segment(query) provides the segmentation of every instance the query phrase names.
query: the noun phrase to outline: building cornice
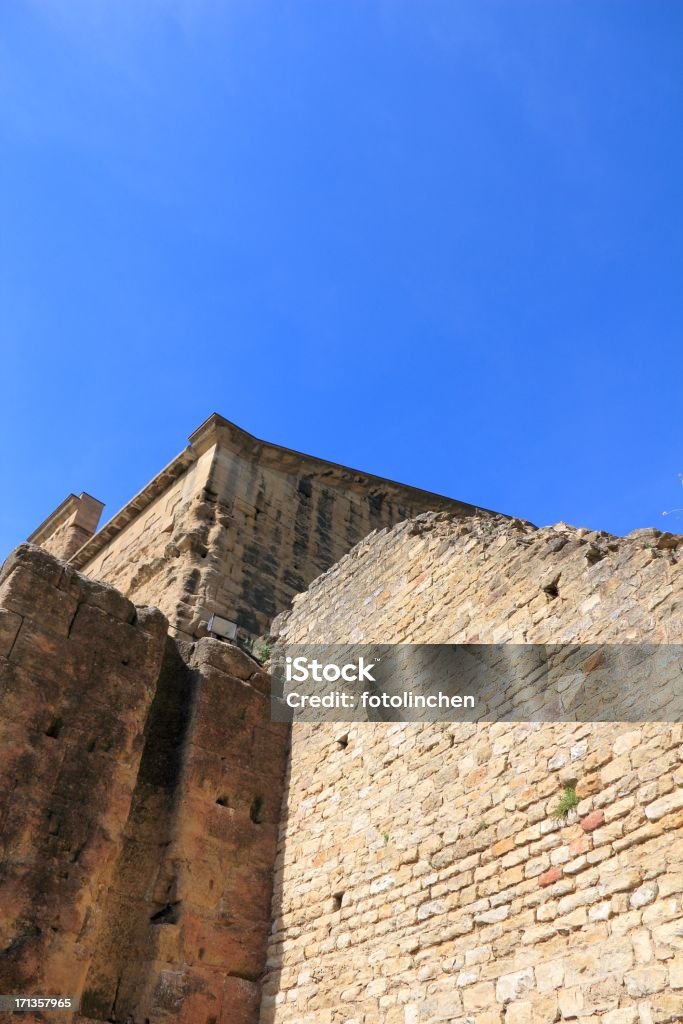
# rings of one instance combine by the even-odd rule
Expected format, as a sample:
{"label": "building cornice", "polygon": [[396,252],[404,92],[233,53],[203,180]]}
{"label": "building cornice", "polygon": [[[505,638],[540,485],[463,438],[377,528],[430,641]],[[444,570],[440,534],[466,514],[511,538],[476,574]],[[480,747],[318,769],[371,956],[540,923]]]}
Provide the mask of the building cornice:
{"label": "building cornice", "polygon": [[159,473],[86,543],[76,553],[70,561],[77,568],[83,568],[118,534],[206,452],[215,447],[223,447],[245,458],[277,471],[329,478],[332,485],[336,480],[349,490],[360,492],[370,489],[389,495],[398,500],[403,496],[407,502],[412,498],[436,511],[446,509],[460,511],[463,515],[490,512],[485,509],[438,494],[370,474],[268,442],[262,441],[215,412],[190,435],[188,446]]}

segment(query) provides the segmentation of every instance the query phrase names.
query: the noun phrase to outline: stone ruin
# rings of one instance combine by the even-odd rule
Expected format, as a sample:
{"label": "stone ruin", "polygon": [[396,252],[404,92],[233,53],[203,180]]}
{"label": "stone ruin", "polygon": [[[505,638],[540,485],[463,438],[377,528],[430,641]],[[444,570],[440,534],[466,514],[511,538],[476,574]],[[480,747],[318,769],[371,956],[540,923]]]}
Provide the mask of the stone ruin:
{"label": "stone ruin", "polygon": [[[216,415],[191,436],[189,447],[98,532],[99,502],[85,494],[67,499],[5,563],[0,579],[0,993],[64,994],[80,998],[80,1011],[25,1015],[19,1019],[140,1024],[524,1024],[661,1024],[683,1019],[683,729],[681,723],[366,723],[287,726],[271,721],[269,676],[248,650],[250,640],[269,633],[291,642],[518,643],[683,643],[683,589],[679,565],[681,537],[647,529],[623,538],[561,525],[545,529],[261,442]],[[209,636],[212,614],[232,625],[235,643]],[[552,813],[568,784],[577,804],[563,820]]]}

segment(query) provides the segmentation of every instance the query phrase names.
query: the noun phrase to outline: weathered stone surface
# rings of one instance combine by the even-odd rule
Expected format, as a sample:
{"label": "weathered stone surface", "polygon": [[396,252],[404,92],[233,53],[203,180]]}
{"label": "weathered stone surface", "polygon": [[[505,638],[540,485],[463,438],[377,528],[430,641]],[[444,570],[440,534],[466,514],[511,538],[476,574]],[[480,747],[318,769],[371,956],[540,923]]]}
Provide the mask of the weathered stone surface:
{"label": "weathered stone surface", "polygon": [[600,810],[595,810],[580,821],[581,827],[585,832],[591,832],[602,825],[605,819],[604,811]]}
{"label": "weathered stone surface", "polygon": [[[111,899],[105,909],[105,924],[96,964],[88,980],[91,1001],[122,1017],[139,1015],[155,1023],[171,1011],[174,1020],[201,1021],[214,1017],[219,1021],[255,1024],[270,916],[272,876],[285,765],[287,728],[270,723],[269,697],[242,678],[260,671],[252,659],[228,645],[206,638],[182,651],[183,657],[166,667],[155,707],[138,784],[139,815],[130,824]],[[147,861],[138,841],[151,792],[165,792],[168,798],[151,806],[158,828],[152,855]],[[176,736],[183,749],[181,761],[162,763]],[[184,705],[182,720],[168,719],[168,709]],[[128,927],[128,942],[121,944],[121,927]]]}
{"label": "weathered stone surface", "polygon": [[[606,1024],[675,1020],[683,1010],[683,888],[679,868],[683,855],[683,727],[679,724],[467,724],[303,726],[294,729],[284,808],[280,809],[288,734],[270,721],[267,676],[245,652],[217,641],[169,642],[163,618],[29,546],[22,546],[0,573],[1,745],[10,755],[0,763],[0,947],[5,953],[0,989],[65,986],[83,994],[83,1020],[167,1024],[256,1024],[318,1024],[546,1024],[561,1019]],[[681,578],[672,537],[653,532],[620,539],[564,526],[541,530],[496,516],[464,517],[456,506],[370,535],[311,585],[278,627],[289,640],[442,642],[682,641]],[[225,424],[214,424],[191,453],[163,475],[75,558],[91,575],[117,581],[129,596],[164,607],[187,638],[201,632],[211,609],[257,632],[292,595],[373,527],[383,527],[411,512],[401,489],[379,493],[371,481],[335,467],[303,473],[297,456],[238,449]],[[562,787],[575,780],[580,806],[563,822],[553,816]],[[600,651],[582,665],[584,675],[600,670]]]}
{"label": "weathered stone surface", "polygon": [[[7,561],[0,578],[0,634],[9,657],[0,658],[0,922],[0,986],[2,992],[42,991],[82,995],[82,1020],[125,1020],[229,1024],[256,1024],[271,912],[272,878],[287,748],[287,728],[271,723],[268,679],[250,655],[216,640],[200,640],[195,646],[169,640],[165,618],[155,609],[137,608],[111,588],[87,579],[39,549],[24,545]],[[54,1024],[73,1019],[71,1014],[50,1014]]]}
{"label": "weathered stone surface", "polygon": [[[252,635],[267,634],[274,616],[288,608],[293,598],[373,530],[381,529],[431,509],[450,509],[456,517],[480,511],[472,506],[262,442],[216,414],[191,435],[189,446],[91,539],[84,537],[82,549],[71,553],[75,566],[87,575],[110,583],[138,604],[158,605],[175,628],[188,638],[205,635],[208,620],[214,611]],[[35,541],[42,544],[40,531],[36,532]]]}
{"label": "weathered stone surface", "polygon": [[78,496],[71,494],[65,500],[31,536],[29,540],[57,558],[68,559],[92,537],[97,527],[104,504],[85,492]]}
{"label": "weathered stone surface", "polygon": [[[494,1021],[499,1024],[549,1024],[558,1020],[610,1024],[671,1020],[682,974],[672,961],[683,953],[683,887],[679,867],[683,854],[683,814],[678,806],[681,724],[557,723],[499,723],[490,726],[459,723],[349,723],[340,748],[338,725],[299,725],[293,727],[287,811],[281,832],[261,1024],[298,1024],[305,1020],[362,1020],[364,1024],[404,1023],[402,994],[408,992],[415,1024]],[[617,640],[683,641],[681,570],[665,555],[653,555],[649,540],[583,536],[567,527],[537,530],[523,523],[457,521],[435,514],[369,537],[301,596],[279,626],[289,642],[613,642]],[[552,814],[567,779],[576,779],[579,814],[559,823]],[[555,579],[558,597],[543,593],[540,582]],[[651,1018],[639,1016],[638,1001],[652,1009]]]}
{"label": "weathered stone surface", "polygon": [[[0,575],[0,602],[17,632],[7,658],[0,659],[0,727],[3,754],[0,764],[0,804],[4,807],[0,853],[0,992],[45,991],[79,994],[94,944],[98,901],[109,885],[128,815],[142,749],[145,724],[155,690],[166,639],[166,622],[158,612],[141,625],[124,624],[101,609],[102,586],[83,579],[76,590],[63,588],[64,566],[46,553],[25,544],[8,560]],[[98,628],[76,628],[76,620],[96,615]]]}

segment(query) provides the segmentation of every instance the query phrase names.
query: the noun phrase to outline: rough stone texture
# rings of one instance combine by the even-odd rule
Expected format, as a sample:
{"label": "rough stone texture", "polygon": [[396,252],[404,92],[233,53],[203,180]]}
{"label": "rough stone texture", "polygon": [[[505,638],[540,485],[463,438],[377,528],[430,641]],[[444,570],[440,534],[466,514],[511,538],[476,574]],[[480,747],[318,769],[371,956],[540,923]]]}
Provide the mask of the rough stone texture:
{"label": "rough stone texture", "polygon": [[526,522],[491,516],[461,520],[445,512],[417,516],[413,521],[372,533],[293,601],[293,611],[274,623],[273,631],[292,641],[348,642],[563,643],[622,641],[681,642],[683,638],[683,581],[678,562],[683,536],[642,529],[625,538],[563,525],[538,529]]}
{"label": "rough stone texture", "polygon": [[[676,1021],[683,1018],[683,798],[683,727],[679,724],[433,724],[295,725],[281,828],[262,1024],[539,1024],[561,1020],[618,1024]],[[486,520],[459,522],[446,515],[428,515],[368,538],[295,601],[292,613],[276,622],[273,631],[293,642],[486,642],[621,641],[683,642],[683,591],[675,547],[683,540],[648,530],[624,539],[562,527],[537,530],[525,523]],[[564,822],[554,817],[564,785],[575,782],[580,803]]]}
{"label": "rough stone texture", "polygon": [[24,545],[7,561],[0,576],[0,604],[13,627],[0,652],[0,723],[3,756],[0,762],[0,817],[2,837],[0,873],[0,991],[8,994],[52,988],[70,995],[80,992],[93,949],[97,927],[97,908],[109,884],[129,808],[143,746],[143,729],[154,694],[166,637],[166,622],[158,611],[138,609],[120,595],[81,576],[37,548]]}
{"label": "rough stone texture", "polygon": [[473,506],[352,470],[262,442],[217,415],[212,417],[190,437],[190,445],[73,557],[73,564],[89,576],[111,583],[136,602],[157,604],[180,633],[189,639],[203,634],[212,611],[238,624],[249,635],[266,633],[274,616],[289,606],[292,598],[371,531],[433,508],[448,508],[460,515],[476,512]]}
{"label": "rough stone texture", "polygon": [[59,558],[68,559],[86,543],[95,534],[104,504],[86,493],[81,493],[80,497],[72,494],[31,534],[27,541],[40,547]]}
{"label": "rough stone texture", "polygon": [[[255,661],[239,649],[212,639],[179,644],[167,637],[167,622],[158,610],[137,607],[112,588],[88,579],[40,549],[24,545],[10,557],[0,575],[0,728],[3,754],[0,765],[0,992],[82,995],[83,1020],[199,1024],[256,1024],[269,925],[273,867],[287,743],[286,728],[270,723],[269,680]],[[73,1019],[70,1013],[49,1013],[54,1024]]]}
{"label": "rough stone texture", "polygon": [[[367,532],[442,500],[452,512],[424,515],[364,540],[308,589],[272,630],[296,642],[683,642],[679,537],[648,529],[624,539],[562,526],[540,530],[344,469],[261,443],[215,416],[193,436],[189,447],[64,566],[35,548],[20,548],[0,575],[0,724],[7,753],[0,762],[0,990],[84,994],[83,1020],[162,1024],[256,1024],[284,1024],[543,1024],[563,1020],[607,1024],[658,1024],[683,1019],[683,726],[659,724],[336,725],[295,727],[280,829],[277,824],[287,733],[270,723],[267,679],[253,660],[235,648],[212,640],[171,642],[160,613],[135,607],[116,590],[78,575],[73,566],[116,583],[134,600],[158,603],[187,639],[201,632],[212,609],[258,633],[289,598]],[[575,781],[580,803],[563,822],[554,813],[564,786]],[[34,534],[51,544],[61,512]],[[260,1001],[268,931],[267,971]]]}
{"label": "rough stone texture", "polygon": [[[168,670],[169,686],[158,694],[121,856],[104,912],[104,924],[95,960],[87,978],[84,1010],[99,1019],[164,1021],[169,1018],[189,1024],[252,1024],[257,1018],[270,914],[273,869],[286,754],[287,730],[269,720],[269,679],[247,655],[218,641],[204,639]],[[177,720],[176,708],[185,708],[186,722]],[[177,759],[177,742],[182,744],[182,759]]]}

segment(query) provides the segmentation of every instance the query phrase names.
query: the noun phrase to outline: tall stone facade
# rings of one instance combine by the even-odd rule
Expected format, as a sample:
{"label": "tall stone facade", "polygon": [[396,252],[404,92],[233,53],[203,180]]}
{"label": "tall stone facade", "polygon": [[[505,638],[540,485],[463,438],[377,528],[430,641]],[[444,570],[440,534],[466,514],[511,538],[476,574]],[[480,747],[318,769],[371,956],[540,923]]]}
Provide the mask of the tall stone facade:
{"label": "tall stone facade", "polygon": [[[270,912],[273,867],[287,746],[286,728],[270,721],[269,679],[255,661],[238,648],[207,638],[188,645],[168,637],[166,620],[158,610],[137,607],[110,586],[90,580],[36,547],[21,546],[4,566],[0,583],[0,994],[34,994],[79,997],[83,1020],[197,1024],[253,1024],[257,1020]],[[22,1020],[71,1021],[73,1013],[51,1012],[48,1017],[23,1015]]]}
{"label": "tall stone facade", "polygon": [[[281,827],[262,1024],[548,1024],[564,1020],[608,1024],[647,1024],[683,1020],[683,726],[679,724],[503,723],[493,724],[295,724]],[[292,612],[276,622],[273,631],[290,642],[537,643],[683,642],[683,584],[678,557],[683,538],[646,529],[624,539],[562,526],[538,530],[527,523],[486,518],[459,522],[443,514],[427,515],[370,536],[294,601]],[[554,813],[567,785],[574,787],[580,803],[563,821]]]}
{"label": "tall stone facade", "polygon": [[246,636],[266,633],[274,616],[289,606],[291,599],[374,529],[393,524],[427,510],[448,509],[460,516],[476,512],[471,505],[330,463],[259,440],[215,414],[191,435],[189,445],[98,532],[83,538],[77,550],[61,544],[63,505],[32,536],[32,540],[70,562],[86,575],[112,584],[136,603],[159,606],[178,635],[190,639],[203,635],[213,612],[237,624]]}
{"label": "tall stone facade", "polygon": [[[204,636],[212,612],[237,623],[244,638],[267,632],[292,642],[519,643],[683,642],[683,589],[679,562],[683,538],[648,529],[622,539],[561,525],[544,529],[268,445],[214,415],[191,437],[189,446],[98,533],[99,502],[71,496],[6,563],[0,581],[0,991],[78,995],[83,1010],[43,1019],[124,1024],[592,1024],[663,1024],[683,1019],[683,726],[679,723],[334,724],[286,728],[270,721],[269,677],[243,649]],[[568,785],[579,799],[567,817],[556,818],[557,803]]]}

